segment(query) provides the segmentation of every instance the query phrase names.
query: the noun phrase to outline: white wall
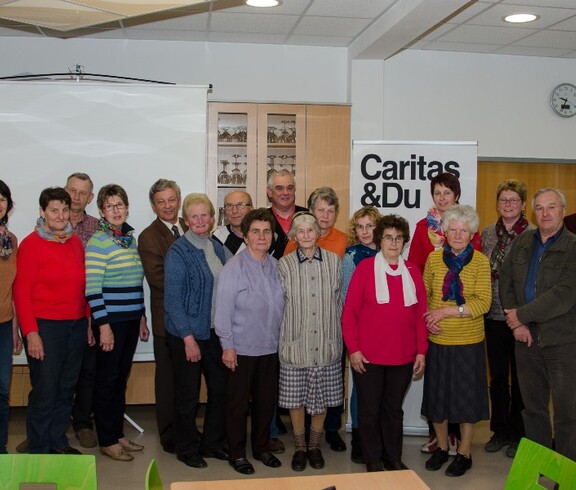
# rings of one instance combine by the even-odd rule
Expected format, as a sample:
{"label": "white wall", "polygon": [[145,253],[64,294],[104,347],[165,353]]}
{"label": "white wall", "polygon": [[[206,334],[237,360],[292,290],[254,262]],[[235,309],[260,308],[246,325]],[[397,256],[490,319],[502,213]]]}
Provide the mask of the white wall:
{"label": "white wall", "polygon": [[[379,138],[397,140],[477,140],[479,144],[478,157],[537,159],[563,159],[576,160],[576,118],[566,119],[556,116],[550,108],[549,99],[552,89],[561,82],[574,82],[576,78],[576,61],[567,59],[419,51],[406,51],[386,61],[357,61],[352,63],[352,106],[361,105],[362,109],[354,112],[353,139],[374,139],[374,132],[380,131]],[[382,104],[370,105],[371,95],[377,100],[384,94]],[[371,121],[375,123],[368,128],[366,123]]]}
{"label": "white wall", "polygon": [[295,46],[155,41],[129,41],[98,39],[72,39],[66,40],[17,37],[0,37],[0,76],[9,76],[24,73],[43,73],[66,72],[77,64],[83,65],[86,72],[133,77],[196,85],[213,84],[214,88],[208,99],[231,101],[259,101],[341,103],[347,102],[348,76],[347,54],[345,48],[303,47]]}

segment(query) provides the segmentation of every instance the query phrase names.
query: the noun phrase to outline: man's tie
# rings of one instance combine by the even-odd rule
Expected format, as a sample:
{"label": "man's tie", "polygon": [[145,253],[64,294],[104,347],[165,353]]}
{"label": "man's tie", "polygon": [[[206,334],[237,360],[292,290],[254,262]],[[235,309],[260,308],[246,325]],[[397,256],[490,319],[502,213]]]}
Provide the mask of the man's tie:
{"label": "man's tie", "polygon": [[175,237],[175,238],[179,238],[181,236],[178,227],[175,225],[171,228],[173,233]]}

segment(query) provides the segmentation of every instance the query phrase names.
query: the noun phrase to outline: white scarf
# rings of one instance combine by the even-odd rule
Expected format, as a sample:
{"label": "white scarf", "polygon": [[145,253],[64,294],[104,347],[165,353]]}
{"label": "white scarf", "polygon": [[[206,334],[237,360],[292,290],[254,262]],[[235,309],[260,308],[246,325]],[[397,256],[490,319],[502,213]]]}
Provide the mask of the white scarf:
{"label": "white scarf", "polygon": [[398,258],[398,266],[396,270],[392,269],[384,257],[382,253],[378,253],[375,257],[374,268],[376,292],[376,297],[378,304],[390,303],[390,295],[386,275],[395,276],[401,275],[404,300],[404,306],[410,306],[417,303],[416,290],[414,282],[408,269],[405,265],[404,258],[400,255]]}

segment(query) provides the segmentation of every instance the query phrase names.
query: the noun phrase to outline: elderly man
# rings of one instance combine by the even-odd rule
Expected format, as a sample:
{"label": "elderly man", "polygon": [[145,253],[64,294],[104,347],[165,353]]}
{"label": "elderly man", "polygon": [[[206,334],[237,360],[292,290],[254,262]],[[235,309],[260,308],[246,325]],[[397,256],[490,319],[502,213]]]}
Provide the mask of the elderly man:
{"label": "elderly man", "polygon": [[181,192],[179,186],[172,180],[160,179],[153,184],[149,192],[149,198],[152,209],[157,217],[139,236],[138,249],[144,269],[145,275],[151,291],[151,304],[153,335],[153,347],[156,366],[155,377],[156,414],[160,441],[164,450],[170,453],[175,453],[173,430],[173,376],[172,365],[166,344],[164,320],[164,259],[168,250],[176,238],[184,234],[188,229],[183,220],[178,218],[178,214],[181,203]]}
{"label": "elderly man", "polygon": [[229,225],[218,227],[214,232],[212,236],[224,246],[226,252],[233,256],[245,248],[244,238],[240,226],[243,218],[253,207],[251,195],[246,192],[242,191],[231,191],[225,196],[224,203],[225,214]]}
{"label": "elderly man", "polygon": [[296,187],[294,178],[291,172],[285,169],[283,169],[270,175],[267,184],[267,195],[271,205],[271,210],[275,220],[275,237],[269,251],[277,260],[283,256],[285,248],[289,241],[287,234],[290,229],[293,215],[297,212],[302,211],[308,211],[303,207],[295,205],[295,197]]}
{"label": "elderly man", "polygon": [[[507,324],[512,330],[517,343],[515,352],[520,390],[525,406],[523,413],[526,437],[547,447],[552,447],[554,441],[556,451],[571,459],[576,461],[576,391],[573,386],[576,375],[576,264],[576,236],[565,228],[563,220],[567,201],[558,189],[547,188],[537,191],[533,199],[533,207],[536,219],[537,229],[525,232],[516,238],[509,253],[504,261],[500,277],[500,296],[506,315]],[[553,404],[553,423],[551,423],[550,396]]]}

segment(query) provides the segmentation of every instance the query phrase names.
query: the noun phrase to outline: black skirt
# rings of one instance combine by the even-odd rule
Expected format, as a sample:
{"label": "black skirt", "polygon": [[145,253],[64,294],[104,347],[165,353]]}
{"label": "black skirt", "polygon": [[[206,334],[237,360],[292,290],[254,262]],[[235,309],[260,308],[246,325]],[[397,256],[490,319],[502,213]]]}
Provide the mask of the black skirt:
{"label": "black skirt", "polygon": [[475,423],[481,420],[489,420],[487,375],[485,345],[483,341],[479,343],[468,345],[440,345],[430,341],[426,359],[426,367],[421,414],[433,422],[441,422],[445,420],[455,423]]}

